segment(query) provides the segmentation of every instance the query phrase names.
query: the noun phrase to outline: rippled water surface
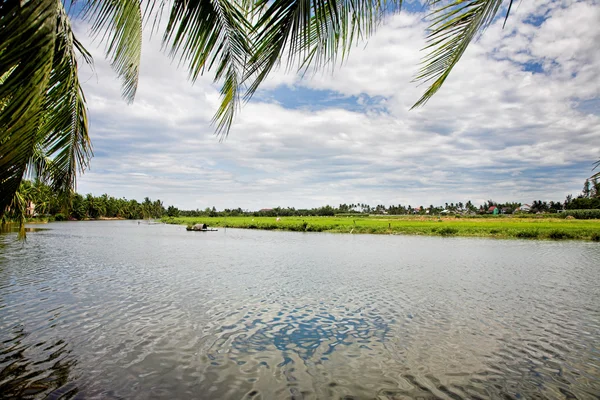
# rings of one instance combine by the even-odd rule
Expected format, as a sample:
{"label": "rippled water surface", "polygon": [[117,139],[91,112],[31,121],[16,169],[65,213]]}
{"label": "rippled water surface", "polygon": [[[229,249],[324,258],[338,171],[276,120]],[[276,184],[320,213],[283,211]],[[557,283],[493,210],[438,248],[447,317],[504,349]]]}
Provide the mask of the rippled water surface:
{"label": "rippled water surface", "polygon": [[151,398],[283,399],[344,398],[370,399],[563,398],[596,399],[600,397],[600,247],[597,243],[528,241],[397,236],[345,235],[250,231],[229,229],[216,232],[187,232],[180,226],[153,225],[122,222],[49,223],[44,230],[29,233],[26,245],[15,242],[15,233],[0,235],[0,397]]}

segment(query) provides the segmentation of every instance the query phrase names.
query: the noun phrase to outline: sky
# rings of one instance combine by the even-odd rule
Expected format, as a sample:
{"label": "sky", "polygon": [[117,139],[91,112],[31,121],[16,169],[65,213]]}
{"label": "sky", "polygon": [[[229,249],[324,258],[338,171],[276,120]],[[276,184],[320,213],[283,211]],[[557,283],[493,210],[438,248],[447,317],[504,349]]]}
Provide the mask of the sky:
{"label": "sky", "polygon": [[600,1],[566,1],[529,0],[514,4],[504,30],[500,17],[467,51],[440,91],[422,108],[409,110],[427,88],[412,81],[425,54],[426,10],[414,3],[397,15],[389,16],[374,36],[354,48],[345,64],[302,77],[294,71],[276,70],[251,101],[243,106],[226,140],[220,141],[210,121],[219,104],[219,87],[209,72],[192,84],[184,67],[180,67],[161,51],[160,37],[147,35],[143,47],[138,91],[134,103],[129,106],[121,97],[121,84],[103,56],[104,46],[90,39],[87,27],[76,22],[76,33],[95,57],[94,71],[82,65],[80,74],[88,104],[94,156],[90,169],[78,178],[77,192],[140,199],[146,196],[183,209],[238,208],[252,210],[277,207],[307,208],[344,203],[424,206],[471,200],[476,205],[488,200],[530,203],[534,200],[561,201],[569,194],[578,195],[600,154]]}

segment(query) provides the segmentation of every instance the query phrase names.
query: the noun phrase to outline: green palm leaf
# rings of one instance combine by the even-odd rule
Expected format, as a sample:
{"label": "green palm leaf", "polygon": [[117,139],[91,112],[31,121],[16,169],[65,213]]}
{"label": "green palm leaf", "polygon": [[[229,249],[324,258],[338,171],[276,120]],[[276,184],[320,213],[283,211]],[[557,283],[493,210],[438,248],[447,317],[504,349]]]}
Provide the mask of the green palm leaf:
{"label": "green palm leaf", "polygon": [[[590,177],[590,179],[599,178],[600,178],[600,171],[598,171]],[[600,167],[600,160],[599,160],[594,163],[594,167],[593,170],[598,169],[596,168]]]}
{"label": "green palm leaf", "polygon": [[[55,189],[66,192],[75,187],[76,175],[77,171],[82,172],[87,167],[92,156],[91,142],[88,133],[88,121],[84,95],[78,79],[77,56],[77,48],[87,61],[92,58],[79,43],[73,34],[68,16],[61,7],[58,13],[58,23],[56,37],[55,53],[53,59],[52,71],[44,103],[45,115],[39,130],[37,143],[41,148],[48,167],[45,176],[49,177]],[[38,167],[37,173],[45,172]]]}
{"label": "green palm leaf", "polygon": [[186,63],[189,70],[190,78],[193,82],[206,70],[216,68],[215,75],[215,82],[223,78],[223,85],[221,90],[222,102],[214,118],[217,129],[217,134],[227,135],[239,104],[239,91],[242,84],[246,61],[250,52],[250,46],[248,40],[248,33],[251,27],[246,17],[246,4],[235,0],[175,0],[170,15],[163,39],[166,46],[170,47],[170,56],[179,57],[181,62]]}
{"label": "green palm leaf", "polygon": [[43,106],[44,97],[51,74],[55,43],[55,36],[57,24],[57,0],[44,0],[24,2],[17,0],[4,1],[0,10],[0,18],[2,25],[0,32],[0,76],[2,80],[0,87],[0,210],[2,213],[13,201],[13,197],[19,186],[27,163],[32,155],[40,121],[44,112]]}
{"label": "green palm leaf", "polygon": [[[423,65],[415,79],[427,82],[433,80],[433,82],[419,100],[414,104],[413,108],[423,105],[438,91],[462,56],[473,39],[492,22],[504,0],[454,0],[450,3],[440,0],[432,0],[431,4],[434,8],[439,7],[430,14],[432,21],[427,38],[428,44],[425,49],[431,51],[423,60]],[[513,0],[510,0],[509,10]]]}
{"label": "green palm leaf", "polygon": [[1,129],[0,146],[0,214],[10,208],[14,218],[22,221],[18,188],[24,174],[45,179],[64,191],[74,187],[76,172],[86,167],[91,156],[85,100],[77,77],[77,49],[87,62],[92,59],[74,36],[61,0],[45,0],[32,2],[11,1],[6,8],[1,7],[5,24],[0,34],[0,77],[0,125]]}
{"label": "green palm leaf", "polygon": [[112,66],[123,81],[123,97],[129,102],[133,102],[137,89],[142,46],[142,12],[139,0],[88,0],[85,5],[83,14],[85,18],[92,22],[92,32],[96,35],[101,37],[102,41],[107,41],[106,56],[112,60]]}
{"label": "green palm leaf", "polygon": [[369,37],[387,13],[400,11],[402,0],[358,0],[354,1],[342,0],[260,0],[256,3],[254,13],[259,14],[253,32],[253,53],[249,63],[245,78],[253,80],[246,95],[246,99],[250,98],[275,66],[279,64],[282,58],[287,58],[288,69],[298,61],[300,69],[306,69],[310,67],[321,68],[328,64],[335,64],[340,53],[342,61],[357,39],[364,39]]}

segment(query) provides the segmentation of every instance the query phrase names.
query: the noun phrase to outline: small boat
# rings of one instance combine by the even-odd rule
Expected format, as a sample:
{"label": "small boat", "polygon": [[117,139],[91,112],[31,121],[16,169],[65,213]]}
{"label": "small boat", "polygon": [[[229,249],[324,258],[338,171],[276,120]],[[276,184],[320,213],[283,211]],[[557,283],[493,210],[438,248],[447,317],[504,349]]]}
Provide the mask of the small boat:
{"label": "small boat", "polygon": [[209,228],[207,224],[201,223],[203,224],[196,224],[192,226],[189,226],[185,229],[188,231],[217,231],[217,229],[213,229]]}

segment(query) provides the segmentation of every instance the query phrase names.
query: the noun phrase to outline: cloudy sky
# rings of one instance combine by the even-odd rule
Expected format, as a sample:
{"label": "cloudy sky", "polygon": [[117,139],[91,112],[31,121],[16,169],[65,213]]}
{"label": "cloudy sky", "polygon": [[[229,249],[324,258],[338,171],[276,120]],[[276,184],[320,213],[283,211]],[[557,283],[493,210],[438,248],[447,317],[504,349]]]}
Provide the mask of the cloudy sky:
{"label": "cloudy sky", "polygon": [[[368,42],[359,44],[342,67],[305,77],[277,70],[254,99],[243,107],[226,141],[219,141],[210,122],[219,102],[219,87],[214,85],[210,73],[191,85],[185,69],[170,61],[161,51],[157,36],[144,43],[139,89],[132,106],[121,99],[120,83],[102,56],[104,48],[88,44],[96,59],[95,72],[83,67],[81,74],[90,112],[90,128],[95,154],[90,168],[78,181],[78,192],[142,199],[146,196],[186,209],[211,207],[255,209],[278,206],[309,207],[347,203],[426,205],[472,200],[476,204],[489,199],[501,201],[563,200],[568,193],[578,194],[600,154],[600,4],[599,0],[571,1],[526,0],[515,4],[504,30],[500,19],[469,49],[440,92],[423,109],[408,110],[426,88],[412,82],[421,57],[427,23],[419,5],[390,18]],[[85,26],[78,25],[79,35],[87,43]]]}

